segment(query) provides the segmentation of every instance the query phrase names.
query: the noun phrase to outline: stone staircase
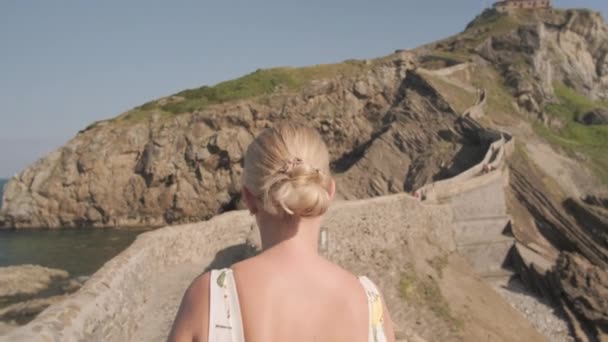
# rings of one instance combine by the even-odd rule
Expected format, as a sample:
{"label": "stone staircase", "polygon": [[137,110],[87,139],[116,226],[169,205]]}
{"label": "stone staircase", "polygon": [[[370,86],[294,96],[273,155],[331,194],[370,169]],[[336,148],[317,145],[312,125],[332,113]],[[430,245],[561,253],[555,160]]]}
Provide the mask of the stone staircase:
{"label": "stone staircase", "polygon": [[[508,184],[509,172],[505,162],[508,155],[512,152],[514,143],[512,137],[505,133],[484,129],[472,118],[464,116],[466,123],[480,132],[480,140],[491,142],[488,150],[482,161],[465,171],[454,177],[426,185],[417,191],[414,196],[431,203],[449,204],[453,211],[452,228],[457,249],[462,255],[468,259],[477,274],[487,279],[498,280],[508,279],[512,272],[504,267],[509,265],[515,240],[511,232],[511,220],[507,212],[504,187]],[[481,96],[479,104],[482,108],[486,96],[484,91]]]}
{"label": "stone staircase", "polygon": [[452,196],[447,199],[453,210],[453,230],[457,248],[469,261],[478,274],[483,277],[493,278],[507,276],[511,273],[504,269],[515,241],[510,232],[511,220],[506,211],[507,207],[503,187],[503,178],[497,178],[487,184]]}

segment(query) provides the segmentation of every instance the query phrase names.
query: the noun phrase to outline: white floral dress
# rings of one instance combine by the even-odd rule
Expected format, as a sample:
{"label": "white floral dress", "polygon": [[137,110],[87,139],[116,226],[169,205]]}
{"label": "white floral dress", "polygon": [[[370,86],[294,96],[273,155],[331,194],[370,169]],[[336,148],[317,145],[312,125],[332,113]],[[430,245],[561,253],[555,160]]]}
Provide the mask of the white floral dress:
{"label": "white floral dress", "polygon": [[[209,337],[208,342],[245,342],[241,316],[240,305],[238,299],[238,295],[232,270],[228,268],[224,269],[211,271],[210,284]],[[370,324],[368,342],[387,342],[383,327],[383,306],[380,294],[374,283],[366,277],[362,275],[359,279],[368,299],[369,325]]]}

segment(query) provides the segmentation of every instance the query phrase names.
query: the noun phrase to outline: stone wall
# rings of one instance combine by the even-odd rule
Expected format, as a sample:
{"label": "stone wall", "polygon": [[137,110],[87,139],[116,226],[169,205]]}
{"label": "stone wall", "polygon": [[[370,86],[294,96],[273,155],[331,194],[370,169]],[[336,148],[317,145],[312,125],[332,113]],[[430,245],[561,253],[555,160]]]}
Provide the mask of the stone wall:
{"label": "stone wall", "polygon": [[[490,141],[494,141],[490,146],[482,161],[465,171],[454,177],[429,184],[418,190],[420,196],[425,199],[431,201],[439,201],[443,198],[449,197],[463,191],[482,185],[487,181],[497,177],[508,177],[508,175],[502,170],[507,157],[514,150],[514,141],[510,135],[498,132],[488,130],[482,133],[482,139],[486,139]],[[497,169],[499,173],[489,172]]]}
{"label": "stone wall", "polygon": [[474,119],[478,119],[484,116],[485,114],[484,108],[487,101],[487,96],[486,91],[482,89],[480,93],[479,94],[479,98],[473,106],[464,111],[463,116],[467,116]]}

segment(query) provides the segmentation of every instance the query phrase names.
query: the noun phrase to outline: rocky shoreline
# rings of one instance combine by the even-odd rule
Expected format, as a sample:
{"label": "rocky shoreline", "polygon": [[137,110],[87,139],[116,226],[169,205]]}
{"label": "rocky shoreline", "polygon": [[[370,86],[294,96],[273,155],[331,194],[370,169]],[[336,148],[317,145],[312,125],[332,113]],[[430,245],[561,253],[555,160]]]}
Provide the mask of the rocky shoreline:
{"label": "rocky shoreline", "polygon": [[20,265],[18,266],[0,267],[0,335],[20,325],[26,324],[33,319],[41,312],[48,307],[63,300],[67,294],[76,292],[88,278],[82,277],[71,278],[67,271],[48,268],[36,265]]}

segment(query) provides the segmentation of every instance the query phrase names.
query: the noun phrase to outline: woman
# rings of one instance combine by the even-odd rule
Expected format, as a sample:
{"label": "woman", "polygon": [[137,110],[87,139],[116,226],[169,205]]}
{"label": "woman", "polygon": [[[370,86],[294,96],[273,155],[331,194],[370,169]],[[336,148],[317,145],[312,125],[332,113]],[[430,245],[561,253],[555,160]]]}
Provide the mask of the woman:
{"label": "woman", "polygon": [[185,293],[168,341],[231,342],[312,341],[326,342],[348,341],[375,342],[394,341],[391,319],[379,292],[370,280],[364,277],[358,278],[318,254],[317,244],[322,218],[335,194],[335,182],[330,176],[328,151],[319,134],[314,129],[288,124],[280,124],[261,133],[250,145],[245,155],[242,196],[251,214],[255,216],[261,237],[263,252],[257,256],[233,265],[231,269],[208,272],[196,278]]}

